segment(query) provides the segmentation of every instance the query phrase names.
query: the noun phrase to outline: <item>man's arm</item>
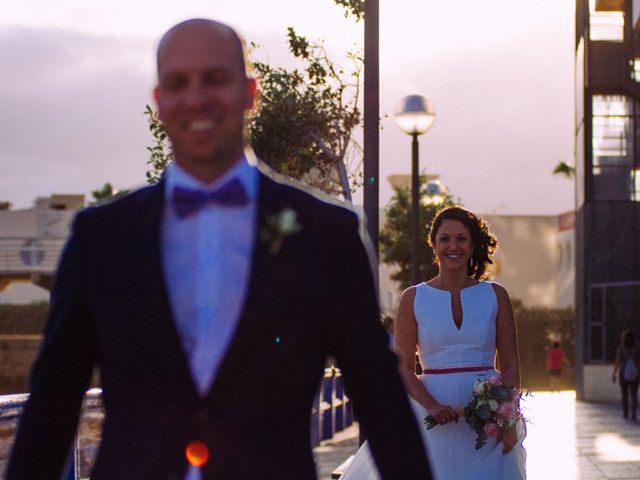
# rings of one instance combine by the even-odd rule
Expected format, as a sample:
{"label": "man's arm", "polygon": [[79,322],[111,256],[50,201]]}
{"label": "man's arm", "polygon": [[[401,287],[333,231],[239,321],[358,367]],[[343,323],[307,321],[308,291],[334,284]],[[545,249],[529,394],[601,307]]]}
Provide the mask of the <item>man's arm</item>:
{"label": "man's arm", "polygon": [[352,400],[362,428],[366,436],[383,479],[401,478],[405,480],[423,480],[432,478],[419,430],[398,371],[396,355],[388,349],[388,338],[379,320],[379,308],[369,258],[358,233],[355,217],[353,223],[336,241],[335,261],[336,269],[334,283],[334,346],[337,362],[343,372],[347,389]]}
{"label": "man's arm", "polygon": [[76,219],[72,236],[65,247],[56,275],[51,300],[49,316],[41,349],[32,369],[30,379],[30,396],[21,418],[7,472],[7,480],[60,479],[76,428],[84,393],[89,384],[95,360],[95,345],[93,332],[90,327],[82,293],[84,285],[80,267],[81,248],[78,232],[78,223]]}

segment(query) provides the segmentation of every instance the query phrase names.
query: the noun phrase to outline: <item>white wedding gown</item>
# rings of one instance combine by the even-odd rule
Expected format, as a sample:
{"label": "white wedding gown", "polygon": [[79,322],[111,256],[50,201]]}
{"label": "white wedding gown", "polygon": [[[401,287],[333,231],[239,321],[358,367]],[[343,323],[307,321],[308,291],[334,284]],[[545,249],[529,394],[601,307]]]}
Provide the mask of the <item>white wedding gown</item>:
{"label": "white wedding gown", "polygon": [[[424,283],[417,286],[414,304],[414,311],[418,327],[418,343],[421,362],[425,368],[438,369],[493,365],[495,354],[497,299],[491,283],[482,282],[461,291],[463,321],[459,331],[453,320],[450,295],[447,291],[436,289]],[[507,454],[502,453],[503,445],[491,437],[481,449],[475,450],[476,433],[461,419],[456,423],[451,423],[426,430],[422,422],[427,413],[425,409],[412,399],[412,405],[422,432],[434,478],[438,480],[521,480],[525,478],[525,453],[522,442],[524,435],[524,425],[518,425],[519,443]],[[433,397],[443,404],[464,407],[470,399],[478,375],[491,376],[498,373],[494,370],[484,372],[465,372],[442,374],[429,374],[421,376],[421,380]],[[358,451],[350,465],[341,477],[341,480],[375,480],[380,478],[375,467],[366,442]]]}

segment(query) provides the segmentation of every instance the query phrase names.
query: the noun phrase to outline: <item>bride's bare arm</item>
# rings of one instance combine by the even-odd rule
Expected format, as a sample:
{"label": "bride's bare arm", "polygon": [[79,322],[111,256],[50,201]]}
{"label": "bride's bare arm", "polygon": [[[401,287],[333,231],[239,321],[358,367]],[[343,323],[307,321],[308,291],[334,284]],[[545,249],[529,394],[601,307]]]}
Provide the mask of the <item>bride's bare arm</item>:
{"label": "bride's bare arm", "polygon": [[520,380],[519,359],[516,332],[516,328],[512,306],[507,292],[501,285],[494,283],[493,286],[496,293],[498,304],[498,315],[496,321],[496,343],[499,369],[501,373],[502,379],[504,384],[514,386],[520,389]]}
{"label": "bride's bare arm", "polygon": [[[498,365],[502,378],[504,384],[520,387],[519,357],[518,353],[516,329],[512,306],[507,292],[501,285],[494,283],[493,287],[497,297],[498,303],[498,315],[496,321],[496,342],[498,361]],[[515,428],[500,434],[498,438],[503,442],[503,453],[508,453],[516,444],[518,440]]]}
{"label": "bride's bare arm", "polygon": [[455,421],[458,416],[451,406],[441,404],[431,396],[415,373],[415,357],[416,347],[418,343],[417,328],[413,307],[416,291],[416,287],[410,287],[402,293],[397,311],[394,334],[395,342],[395,350],[399,360],[399,367],[401,375],[408,393],[413,399],[426,408],[428,413],[440,423]]}

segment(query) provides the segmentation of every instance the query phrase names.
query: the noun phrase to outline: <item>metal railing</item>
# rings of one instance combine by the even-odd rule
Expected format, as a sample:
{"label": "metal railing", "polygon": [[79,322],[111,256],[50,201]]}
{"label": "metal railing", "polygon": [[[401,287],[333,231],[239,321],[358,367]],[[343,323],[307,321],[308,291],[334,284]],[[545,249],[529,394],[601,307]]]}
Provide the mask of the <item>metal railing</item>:
{"label": "metal railing", "polygon": [[[14,424],[14,432],[30,394],[15,394],[0,396],[0,422],[10,422]],[[89,478],[90,472],[82,471],[80,436],[76,435],[74,439],[65,470],[65,472],[61,478],[65,480],[79,480],[82,478]],[[102,409],[101,389],[91,389],[86,392],[82,408],[83,415],[89,412]]]}
{"label": "metal railing", "polygon": [[311,441],[312,447],[317,446],[323,440],[331,439],[335,433],[345,429],[353,423],[353,412],[351,402],[345,391],[343,383],[341,371],[334,367],[326,368],[317,396],[313,405],[311,419]]}
{"label": "metal railing", "polygon": [[9,274],[20,274],[32,272],[47,273],[53,272],[57,266],[60,255],[66,240],[56,239],[48,239],[20,238],[18,239],[4,239],[0,240],[0,273]]}

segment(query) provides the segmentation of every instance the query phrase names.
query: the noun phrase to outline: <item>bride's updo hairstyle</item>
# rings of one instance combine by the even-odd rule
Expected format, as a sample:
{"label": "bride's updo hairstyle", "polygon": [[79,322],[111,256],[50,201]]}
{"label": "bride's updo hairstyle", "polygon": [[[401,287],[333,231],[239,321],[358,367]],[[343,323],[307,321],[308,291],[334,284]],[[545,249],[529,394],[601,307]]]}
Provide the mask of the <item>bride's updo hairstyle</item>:
{"label": "bride's updo hairstyle", "polygon": [[496,237],[489,230],[488,224],[484,219],[465,209],[459,206],[452,206],[440,210],[436,215],[431,225],[428,237],[428,242],[432,249],[435,245],[437,232],[444,220],[450,219],[460,221],[470,231],[472,247],[473,248],[471,257],[467,267],[467,272],[470,277],[481,280],[487,276],[487,269],[490,264],[494,264],[492,258],[498,243]]}

